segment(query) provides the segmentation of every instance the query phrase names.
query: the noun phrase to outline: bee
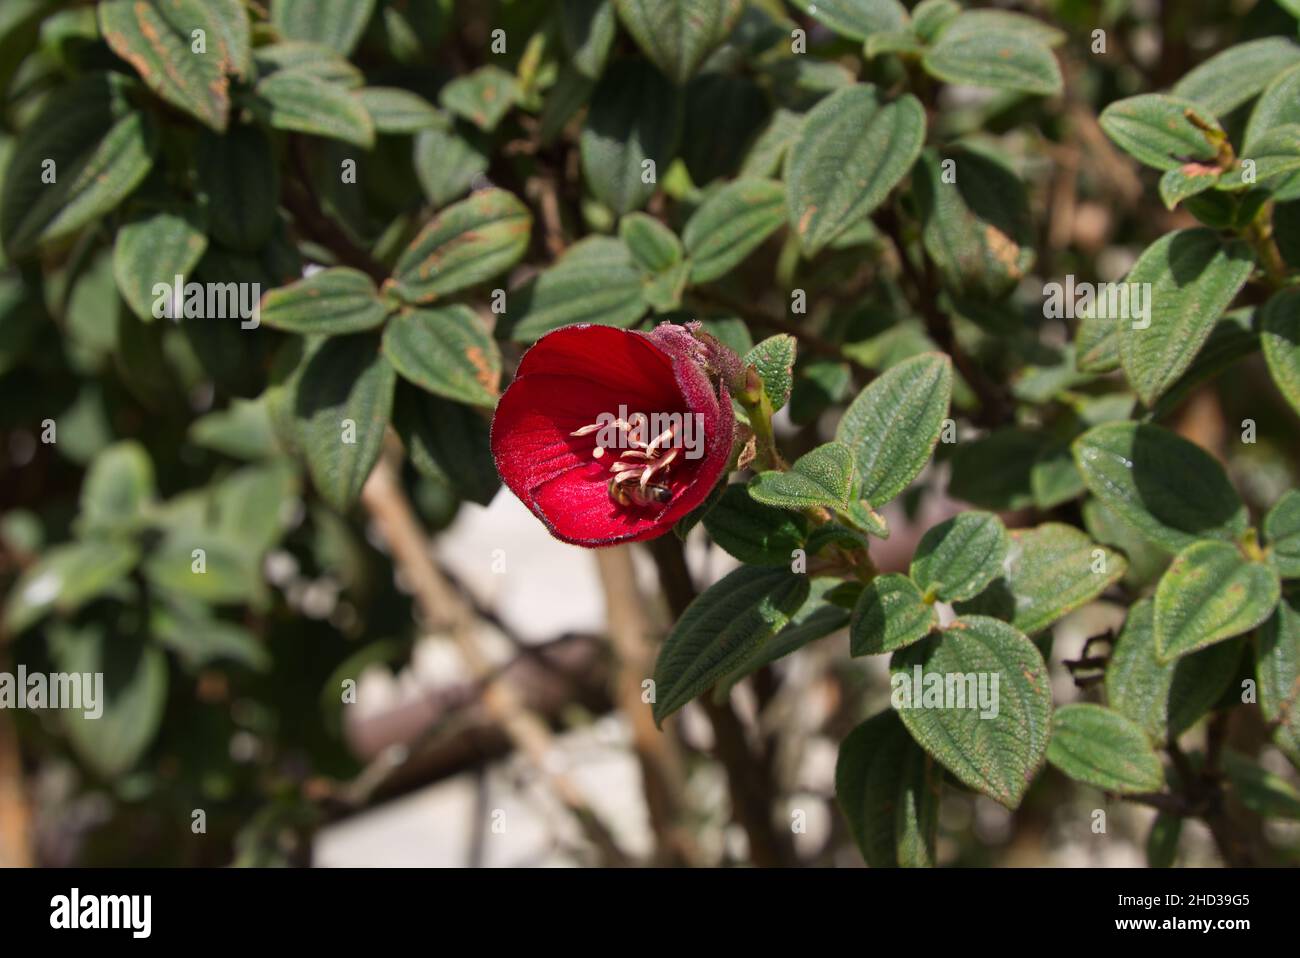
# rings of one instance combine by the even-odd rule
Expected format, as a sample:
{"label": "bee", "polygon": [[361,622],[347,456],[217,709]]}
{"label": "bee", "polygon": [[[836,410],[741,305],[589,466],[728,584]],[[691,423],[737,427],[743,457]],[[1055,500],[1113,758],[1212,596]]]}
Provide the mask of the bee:
{"label": "bee", "polygon": [[617,504],[625,506],[641,506],[666,505],[672,500],[673,492],[668,486],[649,482],[643,489],[637,482],[618,483],[612,478],[607,486],[610,499]]}

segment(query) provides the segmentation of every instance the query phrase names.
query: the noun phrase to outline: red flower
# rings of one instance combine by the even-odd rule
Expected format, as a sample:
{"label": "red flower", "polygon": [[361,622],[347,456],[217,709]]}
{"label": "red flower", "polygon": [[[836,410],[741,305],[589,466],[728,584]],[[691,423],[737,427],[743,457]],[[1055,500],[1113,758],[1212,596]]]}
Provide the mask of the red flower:
{"label": "red flower", "polygon": [[502,480],[560,540],[590,548],[660,536],[705,499],[724,474],[732,449],[736,423],[727,389],[709,370],[705,348],[683,327],[664,324],[648,334],[583,323],[555,330],[542,338],[523,356],[516,377],[499,402],[492,425],[491,449]]}

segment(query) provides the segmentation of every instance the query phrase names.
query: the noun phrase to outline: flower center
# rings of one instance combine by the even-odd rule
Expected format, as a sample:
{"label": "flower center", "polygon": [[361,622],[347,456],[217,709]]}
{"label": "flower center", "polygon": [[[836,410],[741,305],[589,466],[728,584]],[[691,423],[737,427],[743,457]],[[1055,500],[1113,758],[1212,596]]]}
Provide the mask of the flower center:
{"label": "flower center", "polygon": [[592,458],[602,460],[612,448],[623,450],[609,466],[611,477],[608,485],[609,499],[622,506],[640,506],[663,505],[671,501],[673,493],[667,482],[669,471],[679,453],[678,448],[669,448],[677,432],[672,425],[647,441],[649,418],[643,413],[633,413],[625,419],[605,419],[582,427],[570,433],[574,438],[602,432],[592,451]]}

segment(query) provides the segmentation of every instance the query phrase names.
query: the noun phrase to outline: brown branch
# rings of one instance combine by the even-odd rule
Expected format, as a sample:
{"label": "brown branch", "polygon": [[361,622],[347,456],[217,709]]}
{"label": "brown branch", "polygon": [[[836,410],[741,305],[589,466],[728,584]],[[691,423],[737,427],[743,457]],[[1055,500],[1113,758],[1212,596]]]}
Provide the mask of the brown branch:
{"label": "brown branch", "polygon": [[852,363],[870,373],[865,367],[844,355],[841,347],[821,337],[816,333],[799,324],[785,318],[758,311],[753,304],[743,303],[714,289],[693,288],[687,295],[689,299],[705,309],[719,309],[732,313],[752,323],[774,331],[790,335],[813,352],[822,356]]}
{"label": "brown branch", "polygon": [[477,644],[477,626],[471,607],[450,587],[432,560],[430,545],[388,459],[382,456],[363,488],[361,500],[388,545],[395,566],[401,570],[414,595],[418,609],[428,627],[446,631],[454,641],[472,675],[482,683],[482,697],[485,707],[519,750],[528,757],[572,815],[607,865],[627,865],[628,859],[571,779],[554,767],[558,754],[547,724],[524,705],[516,689],[502,672],[496,671]]}
{"label": "brown branch", "polygon": [[11,719],[6,711],[0,709],[0,867],[29,867],[33,864],[29,843],[31,832],[31,808],[25,787],[19,742]]}
{"label": "brown branch", "polygon": [[654,651],[649,639],[651,628],[637,584],[629,546],[598,549],[595,554],[605,599],[609,638],[618,659],[615,677],[615,697],[632,730],[634,748],[639,762],[648,813],[658,843],[657,860],[664,865],[700,865],[700,852],[684,824],[686,808],[684,799],[685,777],[675,740],[661,733],[655,726],[651,707],[643,701],[641,683],[653,673]]}
{"label": "brown branch", "polygon": [[313,190],[302,137],[292,136],[290,146],[298,175],[297,179],[285,177],[282,184],[281,197],[283,203],[293,216],[295,223],[303,235],[334,253],[340,263],[363,271],[381,285],[388,277],[389,271],[355,243],[340,226],[324,213],[318,198]]}
{"label": "brown branch", "polygon": [[893,209],[886,207],[876,214],[875,219],[882,232],[891,240],[901,269],[912,290],[913,303],[924,320],[928,333],[940,348],[950,356],[956,369],[975,393],[980,405],[979,414],[972,419],[989,428],[996,428],[1009,419],[1010,407],[1002,392],[964,351],[957,342],[950,318],[938,305],[939,286],[932,263],[924,259],[924,275],[907,255],[899,220]]}
{"label": "brown branch", "polygon": [[[713,726],[716,753],[726,772],[735,818],[747,834],[752,862],[763,867],[778,867],[797,864],[791,835],[774,827],[772,813],[776,800],[777,790],[770,765],[752,751],[747,740],[744,726],[730,702],[714,703],[711,690],[698,699]],[[675,619],[680,617],[695,598],[695,589],[685,562],[681,543],[673,534],[654,539],[649,544],[670,609]]]}

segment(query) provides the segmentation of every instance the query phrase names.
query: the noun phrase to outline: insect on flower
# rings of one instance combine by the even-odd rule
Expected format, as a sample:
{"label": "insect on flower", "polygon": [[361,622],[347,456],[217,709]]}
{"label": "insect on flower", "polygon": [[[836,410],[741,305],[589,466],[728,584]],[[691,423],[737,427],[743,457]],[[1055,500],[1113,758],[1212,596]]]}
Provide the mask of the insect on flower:
{"label": "insect on flower", "polygon": [[[723,475],[731,452],[736,425],[727,388],[713,372],[702,348],[685,328],[666,324],[646,333],[583,324],[562,328],[543,337],[525,354],[515,378],[499,403],[492,427],[492,452],[503,481],[557,537],[567,542],[591,547],[652,538],[664,533],[705,499]],[[686,448],[684,423],[699,427],[700,448]]]}

